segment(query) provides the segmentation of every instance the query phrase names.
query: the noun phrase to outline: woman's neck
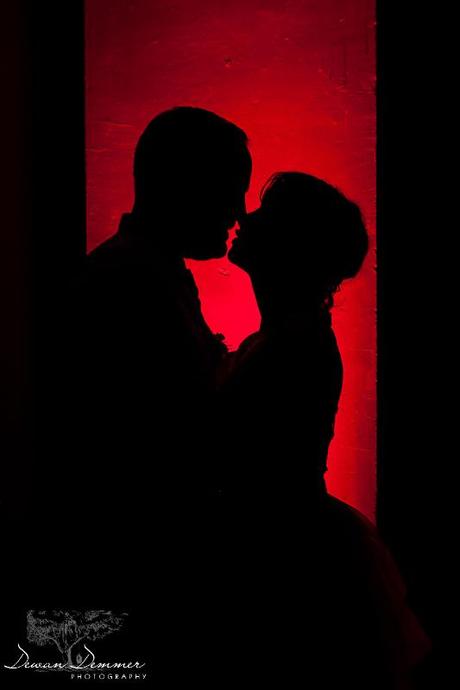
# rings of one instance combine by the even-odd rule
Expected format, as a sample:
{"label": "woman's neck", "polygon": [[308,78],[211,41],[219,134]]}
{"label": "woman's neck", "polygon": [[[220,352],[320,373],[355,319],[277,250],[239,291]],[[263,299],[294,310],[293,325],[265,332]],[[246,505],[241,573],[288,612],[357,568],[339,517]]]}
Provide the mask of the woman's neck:
{"label": "woman's neck", "polygon": [[318,314],[322,307],[321,301],[313,297],[309,298],[307,290],[300,295],[295,294],[291,291],[286,291],[275,285],[267,287],[261,285],[258,281],[253,279],[252,282],[255,295],[261,316],[261,330],[269,330],[277,328],[283,325],[290,318],[296,316],[303,316],[307,318],[314,314]]}

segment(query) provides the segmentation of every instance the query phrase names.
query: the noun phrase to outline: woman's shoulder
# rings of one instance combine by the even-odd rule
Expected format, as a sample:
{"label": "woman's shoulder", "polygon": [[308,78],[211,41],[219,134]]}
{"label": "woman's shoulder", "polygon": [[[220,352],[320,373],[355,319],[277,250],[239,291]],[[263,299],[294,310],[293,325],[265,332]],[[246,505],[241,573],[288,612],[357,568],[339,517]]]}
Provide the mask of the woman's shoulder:
{"label": "woman's shoulder", "polygon": [[340,354],[336,337],[332,325],[330,315],[328,314],[308,318],[302,315],[292,318],[285,323],[284,328],[279,331],[277,335],[276,342],[277,346],[293,352],[306,353],[310,352],[318,358],[340,358]]}

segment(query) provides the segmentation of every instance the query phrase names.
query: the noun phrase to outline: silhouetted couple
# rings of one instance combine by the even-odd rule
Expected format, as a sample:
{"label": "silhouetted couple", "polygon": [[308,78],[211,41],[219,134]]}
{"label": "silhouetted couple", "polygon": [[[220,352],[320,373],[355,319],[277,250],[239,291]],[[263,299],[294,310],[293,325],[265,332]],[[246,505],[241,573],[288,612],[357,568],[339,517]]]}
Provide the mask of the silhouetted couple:
{"label": "silhouetted couple", "polygon": [[[356,687],[391,688],[399,661],[404,598],[397,588],[378,584],[374,566],[397,579],[397,572],[386,561],[373,531],[357,513],[327,495],[324,478],[342,384],[342,362],[330,321],[333,296],[343,281],[357,275],[368,249],[368,238],[359,208],[330,184],[302,172],[275,173],[263,190],[260,208],[247,215],[244,202],[252,171],[246,133],[210,111],[186,107],[170,110],[154,118],[140,138],[134,158],[135,201],[132,211],[122,217],[118,232],[89,255],[74,295],[70,333],[72,374],[64,384],[73,392],[66,416],[73,421],[64,441],[70,474],[63,480],[69,511],[77,511],[107,544],[120,543],[118,555],[141,549],[146,560],[164,551],[157,543],[170,540],[174,551],[184,550],[183,572],[190,574],[190,563],[203,557],[215,566],[216,610],[222,611],[218,639],[234,625],[236,631],[224,641],[237,666],[244,657],[287,688],[301,671],[308,686],[311,663],[323,668],[323,688],[351,679]],[[260,330],[246,339],[236,353],[228,353],[222,339],[211,332],[202,315],[197,288],[184,259],[206,260],[225,256],[229,231],[238,221],[239,227],[228,258],[249,274],[262,317]],[[391,635],[397,651],[387,649]],[[216,584],[225,573],[227,586]],[[391,622],[385,612],[393,606]]]}
{"label": "silhouetted couple", "polygon": [[[103,479],[123,492],[147,489],[147,494],[216,495],[238,499],[248,495],[304,491],[324,492],[323,476],[342,384],[342,364],[329,318],[333,294],[344,279],[355,276],[367,252],[367,236],[358,207],[327,183],[302,173],[275,174],[264,190],[260,209],[246,215],[244,198],[250,182],[251,164],[246,135],[238,127],[212,113],[196,108],[177,108],[155,117],[141,136],[134,159],[135,200],[132,212],[123,216],[118,233],[89,255],[77,293],[76,359],[81,362],[77,379],[84,396],[77,396],[91,434],[92,473],[103,467]],[[239,228],[228,258],[249,273],[262,317],[261,330],[243,343],[235,355],[228,355],[222,340],[211,332],[202,315],[197,289],[183,259],[208,260],[226,255],[229,230],[239,221]],[[136,485],[126,487],[126,467],[139,470]]]}

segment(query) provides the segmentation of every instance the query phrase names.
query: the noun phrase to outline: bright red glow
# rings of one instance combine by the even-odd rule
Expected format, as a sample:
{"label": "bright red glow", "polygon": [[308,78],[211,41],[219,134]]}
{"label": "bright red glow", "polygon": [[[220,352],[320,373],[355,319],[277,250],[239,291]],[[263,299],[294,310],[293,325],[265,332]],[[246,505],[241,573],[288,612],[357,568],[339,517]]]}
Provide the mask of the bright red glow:
{"label": "bright red glow", "polygon": [[[143,128],[156,113],[176,105],[195,105],[211,109],[240,125],[249,134],[254,168],[247,209],[255,208],[262,184],[273,171],[291,169],[304,170],[329,180],[361,205],[371,234],[371,251],[360,276],[337,296],[334,323],[344,363],[345,377],[336,431],[329,458],[328,486],[331,492],[352,504],[373,519],[375,507],[376,412],[375,235],[375,72],[374,1],[370,0],[235,0],[229,3],[217,3],[213,0],[128,0],[86,0],[88,243],[89,250],[116,231],[121,213],[130,210],[133,198],[131,170],[134,146]],[[204,314],[213,329],[226,335],[228,344],[235,349],[243,338],[258,327],[259,316],[247,276],[225,260],[191,263],[200,291]]]}

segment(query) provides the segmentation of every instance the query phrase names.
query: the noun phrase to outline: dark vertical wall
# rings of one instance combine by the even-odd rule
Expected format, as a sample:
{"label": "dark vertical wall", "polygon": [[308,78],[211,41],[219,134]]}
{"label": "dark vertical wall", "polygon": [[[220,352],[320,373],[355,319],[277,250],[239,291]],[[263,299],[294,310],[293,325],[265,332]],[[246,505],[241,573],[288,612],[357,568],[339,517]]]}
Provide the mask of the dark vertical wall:
{"label": "dark vertical wall", "polygon": [[21,515],[31,487],[30,474],[33,463],[40,463],[40,455],[46,452],[46,436],[52,428],[52,420],[46,418],[46,410],[50,408],[48,397],[51,388],[53,346],[59,326],[59,313],[65,306],[59,302],[64,282],[84,254],[85,240],[84,69],[83,0],[67,3],[57,0],[23,1],[7,4],[2,62],[2,87],[6,96],[2,105],[3,142],[2,189],[5,198],[2,207],[1,259],[2,335],[2,357],[5,373],[2,389],[7,407],[2,419],[6,427],[7,451],[2,463],[4,501],[14,514]]}
{"label": "dark vertical wall", "polygon": [[25,118],[25,26],[19,3],[9,3],[2,11],[2,18],[8,28],[0,44],[0,78],[2,86],[2,105],[0,109],[0,130],[2,134],[2,162],[0,168],[0,351],[0,433],[2,453],[0,468],[1,501],[5,501],[5,495],[11,486],[13,469],[28,452],[24,436],[29,410],[28,380],[30,354],[28,344],[29,297],[25,285],[29,254],[25,226],[25,142],[24,138]]}
{"label": "dark vertical wall", "polygon": [[449,447],[455,437],[456,420],[451,419],[457,394],[452,374],[457,338],[453,333],[453,318],[444,311],[449,296],[445,281],[448,254],[452,249],[452,216],[448,215],[450,192],[449,175],[445,173],[443,155],[450,150],[450,138],[454,130],[449,122],[444,100],[449,91],[442,86],[446,64],[435,37],[448,46],[445,18],[440,21],[432,7],[406,10],[380,1],[378,21],[378,312],[378,395],[379,405],[377,518],[379,527],[397,559],[407,583],[410,601],[433,641],[433,655],[420,676],[420,688],[448,687],[444,677],[449,665],[444,650],[449,637],[449,617],[454,593],[453,580],[448,562],[454,541],[449,542],[451,519],[448,486],[453,484],[453,459],[459,455]]}
{"label": "dark vertical wall", "polygon": [[37,269],[42,279],[44,271],[39,269],[42,260],[53,272],[61,270],[67,271],[69,265],[85,253],[85,194],[84,106],[84,0],[65,2],[57,0],[26,3],[25,19],[28,38],[28,103],[31,125],[31,170],[30,209]]}

